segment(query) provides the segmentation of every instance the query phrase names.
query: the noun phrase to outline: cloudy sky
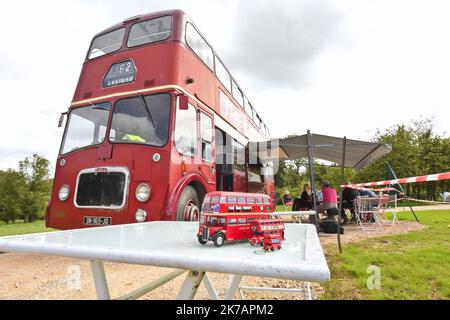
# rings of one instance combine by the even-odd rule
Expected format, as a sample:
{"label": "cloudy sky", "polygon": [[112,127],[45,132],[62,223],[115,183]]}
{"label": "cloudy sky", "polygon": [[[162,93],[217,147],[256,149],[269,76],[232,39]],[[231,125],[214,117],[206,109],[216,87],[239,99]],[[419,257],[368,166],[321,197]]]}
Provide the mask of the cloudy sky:
{"label": "cloudy sky", "polygon": [[3,100],[0,104],[0,169],[17,166],[17,161],[33,153],[40,153],[55,163],[63,129],[57,128],[59,114],[67,109],[71,101],[83,60],[92,36],[111,25],[137,14],[178,7],[188,13],[222,58],[271,130],[273,138],[295,133],[303,134],[308,129],[318,133],[361,139],[370,139],[377,129],[387,128],[396,123],[408,123],[411,119],[430,118],[439,133],[448,136],[450,115],[450,2],[427,0],[418,1],[322,0],[289,1],[215,0],[106,1],[92,0],[64,1],[41,0],[37,1],[9,1],[3,5],[0,14],[0,28],[2,36],[0,55],[0,86]]}

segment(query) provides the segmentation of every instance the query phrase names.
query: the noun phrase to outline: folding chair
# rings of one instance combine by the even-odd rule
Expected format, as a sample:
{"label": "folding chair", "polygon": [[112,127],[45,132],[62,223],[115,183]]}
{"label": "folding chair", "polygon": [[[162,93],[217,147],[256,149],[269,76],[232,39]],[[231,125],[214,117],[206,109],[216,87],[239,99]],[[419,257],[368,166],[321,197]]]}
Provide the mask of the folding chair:
{"label": "folding chair", "polygon": [[384,207],[385,209],[387,206],[388,202],[394,202],[394,205],[392,213],[392,221],[388,221],[387,217],[385,221],[382,221],[386,224],[391,224],[392,227],[393,225],[394,227],[395,223],[400,224],[400,223],[397,216],[397,194],[393,194],[395,195],[387,196],[386,197],[388,198]]}
{"label": "folding chair", "polygon": [[383,197],[378,196],[374,197],[364,197],[358,196],[355,200],[355,213],[357,226],[359,226],[363,232],[371,230],[379,230],[383,231],[383,227],[381,221],[381,215],[384,210],[384,206],[387,201],[385,202]]}

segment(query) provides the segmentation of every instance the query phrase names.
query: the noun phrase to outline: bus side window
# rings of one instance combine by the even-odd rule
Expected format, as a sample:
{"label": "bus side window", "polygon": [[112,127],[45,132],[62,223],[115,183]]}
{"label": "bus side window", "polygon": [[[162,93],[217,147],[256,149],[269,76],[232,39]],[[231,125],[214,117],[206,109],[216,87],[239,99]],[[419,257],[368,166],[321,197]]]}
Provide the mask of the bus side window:
{"label": "bus side window", "polygon": [[174,140],[176,149],[182,154],[190,156],[195,156],[197,152],[197,129],[195,124],[197,123],[197,112],[195,108],[192,104],[189,104],[187,110],[180,110],[177,106],[176,111],[176,116],[175,125]]}
{"label": "bus side window", "polygon": [[247,223],[247,219],[245,218],[238,218],[238,224],[246,224]]}
{"label": "bus side window", "polygon": [[208,44],[193,26],[189,22],[186,26],[186,33],[185,35],[187,44],[200,59],[208,66],[210,70],[214,70],[214,57],[213,52],[211,48]]}
{"label": "bus side window", "polygon": [[212,119],[208,116],[205,114],[201,112],[200,115],[200,120],[202,152],[202,159],[206,161],[211,162],[213,161],[213,130]]}

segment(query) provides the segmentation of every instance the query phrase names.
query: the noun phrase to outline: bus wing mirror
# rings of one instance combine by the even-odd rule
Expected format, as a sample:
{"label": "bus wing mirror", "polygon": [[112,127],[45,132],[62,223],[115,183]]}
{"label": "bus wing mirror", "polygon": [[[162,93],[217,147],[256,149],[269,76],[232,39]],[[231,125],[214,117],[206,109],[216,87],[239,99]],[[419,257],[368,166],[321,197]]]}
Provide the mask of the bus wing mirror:
{"label": "bus wing mirror", "polygon": [[179,109],[182,110],[188,110],[188,106],[189,100],[187,95],[183,94],[182,93],[179,97]]}
{"label": "bus wing mirror", "polygon": [[64,116],[68,113],[64,112],[66,113],[61,113],[58,124],[58,128],[62,127],[64,120]]}

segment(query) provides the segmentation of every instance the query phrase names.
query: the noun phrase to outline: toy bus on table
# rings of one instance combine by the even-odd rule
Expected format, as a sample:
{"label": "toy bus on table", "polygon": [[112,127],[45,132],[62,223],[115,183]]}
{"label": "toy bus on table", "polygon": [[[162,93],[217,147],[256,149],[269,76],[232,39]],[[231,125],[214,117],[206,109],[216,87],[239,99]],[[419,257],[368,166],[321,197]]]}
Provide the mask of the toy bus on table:
{"label": "toy bus on table", "polygon": [[248,240],[252,245],[263,244],[265,235],[270,234],[279,234],[284,240],[284,223],[279,219],[271,218],[273,211],[273,206],[269,196],[262,194],[231,192],[219,192],[208,193],[205,197],[200,217],[199,228],[197,235],[198,240],[202,245],[212,241],[217,248],[221,246],[226,242]]}

